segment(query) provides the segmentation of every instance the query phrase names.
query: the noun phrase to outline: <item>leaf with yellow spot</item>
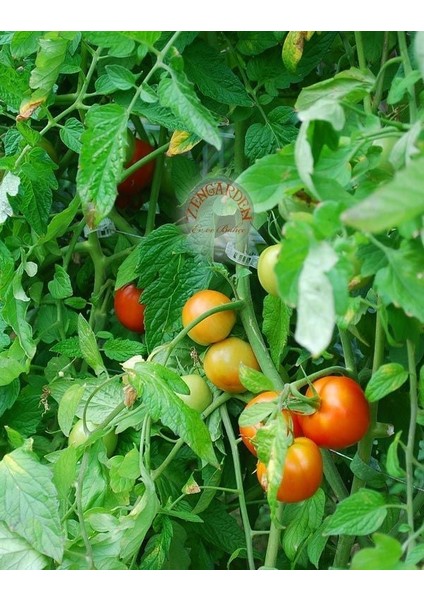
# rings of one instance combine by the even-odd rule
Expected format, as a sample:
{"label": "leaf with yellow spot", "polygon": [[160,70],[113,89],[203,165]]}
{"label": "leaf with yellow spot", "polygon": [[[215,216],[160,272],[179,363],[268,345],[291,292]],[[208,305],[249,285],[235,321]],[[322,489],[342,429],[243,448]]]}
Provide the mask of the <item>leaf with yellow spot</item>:
{"label": "leaf with yellow spot", "polygon": [[289,32],[285,39],[282,50],[282,59],[284,64],[288,71],[295,72],[298,64],[302,57],[305,43],[311,39],[315,32],[301,31],[299,32]]}
{"label": "leaf with yellow spot", "polygon": [[171,138],[169,147],[166,155],[170,157],[188,152],[201,141],[201,138],[194,134],[185,131],[175,130]]}

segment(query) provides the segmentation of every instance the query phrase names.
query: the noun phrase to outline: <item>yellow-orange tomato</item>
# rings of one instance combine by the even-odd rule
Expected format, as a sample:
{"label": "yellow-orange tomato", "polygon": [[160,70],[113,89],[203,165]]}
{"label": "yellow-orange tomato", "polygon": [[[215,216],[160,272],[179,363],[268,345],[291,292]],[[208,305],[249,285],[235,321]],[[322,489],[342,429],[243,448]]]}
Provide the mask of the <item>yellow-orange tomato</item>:
{"label": "yellow-orange tomato", "polygon": [[[239,427],[240,435],[242,440],[245,445],[254,456],[257,456],[256,448],[253,442],[259,427],[260,429],[263,425],[262,421],[256,424],[241,426]],[[290,430],[295,438],[302,435],[302,431],[296,414],[287,409],[283,409],[282,413]],[[262,403],[271,402],[277,398],[278,394],[274,391],[267,391],[258,395],[248,402],[244,410],[258,403]]]}
{"label": "yellow-orange tomato", "polygon": [[[211,315],[203,320],[189,331],[188,336],[200,345],[208,345],[225,339],[231,331],[236,321],[236,315],[234,310],[228,310]],[[182,311],[182,322],[184,327],[188,326],[192,322],[207,311],[211,309],[222,305],[231,303],[231,301],[226,295],[214,290],[201,290],[189,298],[185,304]]]}
{"label": "yellow-orange tomato", "polygon": [[239,372],[241,364],[256,370],[261,370],[250,345],[246,342],[236,337],[231,337],[211,345],[206,354],[204,360],[204,365],[205,374],[212,383],[221,390],[233,393],[238,393],[247,390],[240,381]]}
{"label": "yellow-orange tomato", "polygon": [[[283,473],[282,480],[278,490],[277,497],[278,501],[282,502],[291,503],[302,501],[313,496],[318,489],[322,481],[323,469],[322,457],[318,446],[311,440],[305,437],[300,437],[295,439],[292,445],[288,448]],[[265,491],[268,489],[267,471],[266,466],[262,463],[258,461],[257,468],[257,475],[259,482]]]}

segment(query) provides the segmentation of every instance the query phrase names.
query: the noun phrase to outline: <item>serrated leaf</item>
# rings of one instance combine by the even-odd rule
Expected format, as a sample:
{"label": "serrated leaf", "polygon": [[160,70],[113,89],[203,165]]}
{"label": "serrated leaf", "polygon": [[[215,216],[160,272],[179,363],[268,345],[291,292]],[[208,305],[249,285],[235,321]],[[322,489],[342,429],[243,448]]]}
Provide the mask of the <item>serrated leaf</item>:
{"label": "serrated leaf", "polygon": [[25,217],[31,226],[38,235],[42,235],[46,232],[52,200],[52,190],[57,189],[58,185],[57,181],[54,175],[53,170],[56,166],[43,149],[39,148],[34,148],[26,155],[26,161],[20,168],[18,172],[21,182],[17,198],[19,203],[19,210]]}
{"label": "serrated leaf", "polygon": [[116,89],[125,90],[130,89],[135,86],[136,79],[134,74],[126,68],[120,65],[106,65],[106,72],[112,84]]}
{"label": "serrated leaf", "polygon": [[80,204],[80,200],[78,196],[75,196],[70,203],[67,208],[54,216],[49,223],[46,232],[42,237],[39,243],[46,243],[52,239],[59,238],[67,231],[77,212]]}
{"label": "serrated leaf", "polygon": [[71,117],[65,121],[63,128],[60,129],[60,137],[63,143],[69,148],[75,152],[79,154],[81,150],[82,145],[81,141],[81,137],[84,131],[84,126],[77,118]]}
{"label": "serrated leaf", "polygon": [[279,152],[275,154],[263,157],[241,174],[236,181],[247,193],[253,204],[255,212],[262,213],[274,208],[286,195],[290,195],[300,190],[304,186],[298,174],[294,158],[294,150],[291,144]]}
{"label": "serrated leaf", "polygon": [[16,378],[8,384],[0,386],[0,418],[4,413],[5,411],[12,407],[14,403],[17,399],[20,391],[20,386],[19,379]]}
{"label": "serrated leaf", "polygon": [[98,375],[106,371],[103,361],[98,348],[95,335],[89,324],[83,316],[79,313],[78,318],[78,333],[80,348],[86,362],[94,371]]}
{"label": "serrated leaf", "polygon": [[115,338],[107,340],[103,346],[102,350],[109,359],[123,362],[136,355],[146,355],[146,348],[143,343],[131,340]]}
{"label": "serrated leaf", "polygon": [[371,72],[366,72],[353,67],[348,70],[340,72],[332,78],[314,84],[303,88],[297,99],[295,107],[299,111],[304,110],[310,107],[316,102],[324,98],[335,100],[344,100],[354,104],[358,102],[370,92],[375,83],[375,79]]}
{"label": "serrated leaf", "polygon": [[307,544],[307,551],[308,557],[312,564],[318,569],[319,567],[319,560],[323,552],[328,541],[328,537],[326,537],[323,533],[325,527],[325,523],[322,523],[309,540]]}
{"label": "serrated leaf", "polygon": [[279,367],[281,363],[281,358],[285,350],[290,329],[290,321],[292,310],[278,298],[267,294],[264,300],[263,309],[263,332],[268,342],[270,350],[271,357],[275,366]]}
{"label": "serrated leaf", "polygon": [[68,436],[74,420],[77,408],[84,394],[84,387],[77,383],[67,389],[60,401],[58,412],[58,424],[65,436]]}
{"label": "serrated leaf", "polygon": [[241,364],[239,369],[239,373],[240,381],[244,387],[248,390],[253,393],[258,393],[264,390],[272,389],[272,382],[264,375],[258,371],[249,367],[245,365]]}
{"label": "serrated leaf", "polygon": [[196,39],[191,45],[186,48],[183,55],[185,70],[190,80],[195,83],[201,92],[206,96],[225,104],[240,106],[251,106],[252,102],[242,83],[231,69],[227,65],[224,56],[218,52],[218,50],[208,45],[200,39]]}
{"label": "serrated leaf", "polygon": [[55,274],[53,280],[48,283],[48,288],[53,298],[58,300],[70,297],[73,293],[71,280],[70,277],[64,268],[60,265],[55,264]]}
{"label": "serrated leaf", "polygon": [[143,495],[132,512],[120,519],[120,528],[124,533],[122,537],[120,555],[125,560],[129,560],[139,549],[155,518],[160,507],[160,503],[154,490],[147,486]]}
{"label": "serrated leaf", "polygon": [[46,97],[52,89],[59,75],[61,66],[65,59],[69,40],[65,39],[55,32],[44,35],[46,36],[39,40],[40,49],[37,55],[35,63],[35,67],[31,73],[30,80],[30,85],[32,89],[37,90],[38,98],[40,93]]}
{"label": "serrated leaf", "polygon": [[59,505],[56,490],[52,482],[52,476],[50,470],[47,466],[40,464],[34,454],[28,448],[22,447],[4,456],[0,464],[0,522],[3,521],[7,527],[23,538],[36,552],[49,556],[60,563],[63,554],[64,546],[64,539],[59,514]]}
{"label": "serrated leaf", "polygon": [[339,503],[334,514],[327,518],[325,522],[324,535],[367,535],[377,530],[382,524],[387,514],[387,510],[385,506],[385,499],[383,495],[375,491],[366,489],[362,489]]}
{"label": "serrated leaf", "polygon": [[42,32],[32,31],[19,31],[14,33],[10,45],[10,49],[12,54],[14,58],[20,59],[27,57],[37,51],[39,38],[44,34]]}
{"label": "serrated leaf", "polygon": [[128,36],[121,32],[115,31],[87,31],[83,33],[83,38],[89,42],[89,43],[109,49],[109,55],[115,57],[128,57],[134,50],[135,44],[134,40],[129,38]]}
{"label": "serrated leaf", "polygon": [[0,97],[6,105],[12,108],[13,110],[18,111],[22,101],[28,91],[29,81],[29,73],[25,70],[19,71],[0,62]]}
{"label": "serrated leaf", "polygon": [[395,363],[389,363],[381,366],[377,371],[373,373],[371,380],[368,383],[365,392],[365,394],[369,402],[375,402],[388,395],[402,386],[408,378],[408,373],[401,364]]}
{"label": "serrated leaf", "polygon": [[168,557],[173,536],[173,525],[171,519],[165,516],[161,521],[161,528],[160,533],[151,537],[148,542],[139,567],[142,570],[158,570],[162,569]]}
{"label": "serrated leaf", "polygon": [[295,336],[297,342],[311,352],[312,356],[318,356],[326,349],[332,338],[335,322],[335,310],[333,288],[326,274],[330,271],[337,262],[338,256],[327,242],[322,242],[312,246],[304,263],[299,279],[297,313],[297,322]]}
{"label": "serrated leaf", "polygon": [[50,348],[51,352],[62,354],[70,358],[84,358],[83,354],[81,350],[78,337],[73,337],[62,341],[55,344]]}
{"label": "serrated leaf", "polygon": [[254,160],[261,158],[294,141],[298,134],[298,129],[295,125],[297,121],[296,115],[293,109],[287,106],[281,106],[270,111],[265,124],[259,123],[252,124],[247,130],[245,140],[245,155]]}
{"label": "serrated leaf", "polygon": [[272,413],[276,408],[277,405],[276,400],[271,400],[269,401],[259,402],[245,408],[240,415],[238,422],[240,427],[245,427],[250,425],[254,425],[263,421],[272,414]]}
{"label": "serrated leaf", "polygon": [[217,124],[209,111],[204,107],[195,93],[192,86],[183,73],[179,73],[172,71],[172,78],[166,78],[161,81],[158,87],[158,93],[161,105],[170,108],[177,118],[186,126],[181,129],[185,129],[197,135],[215,147],[219,150],[223,144],[217,128]]}
{"label": "serrated leaf", "polygon": [[406,75],[400,76],[395,76],[392,81],[391,84],[387,99],[388,104],[397,104],[401,102],[404,97],[415,84],[420,80],[421,76],[420,72],[416,70],[413,70]]}
{"label": "serrated leaf", "polygon": [[[200,458],[213,465],[218,466],[208,429],[198,413],[186,405],[170,388],[168,382],[172,375],[175,379],[175,374],[161,365],[147,362],[138,362],[134,368],[139,377],[142,388],[142,401],[153,420],[159,420],[181,438]],[[176,383],[181,380],[177,378]]]}
{"label": "serrated leaf", "polygon": [[91,107],[86,116],[86,131],[81,135],[82,146],[79,159],[79,168],[77,178],[77,188],[82,200],[83,208],[88,216],[88,222],[91,227],[96,226],[109,213],[115,202],[117,193],[117,186],[122,176],[127,150],[127,129],[128,119],[125,109],[117,104]]}
{"label": "serrated leaf", "polygon": [[424,167],[424,156],[411,161],[403,170],[397,172],[392,181],[380,187],[367,198],[358,204],[344,212],[341,218],[347,224],[367,232],[381,232],[399,225],[424,214],[424,199],[422,193],[422,174]]}
{"label": "serrated leaf", "polygon": [[375,278],[375,288],[382,298],[385,304],[393,303],[396,307],[401,307],[407,315],[415,317],[422,323],[424,322],[424,305],[421,300],[424,296],[424,257],[421,242],[403,240],[398,250],[385,247],[384,251],[389,265],[379,270]]}

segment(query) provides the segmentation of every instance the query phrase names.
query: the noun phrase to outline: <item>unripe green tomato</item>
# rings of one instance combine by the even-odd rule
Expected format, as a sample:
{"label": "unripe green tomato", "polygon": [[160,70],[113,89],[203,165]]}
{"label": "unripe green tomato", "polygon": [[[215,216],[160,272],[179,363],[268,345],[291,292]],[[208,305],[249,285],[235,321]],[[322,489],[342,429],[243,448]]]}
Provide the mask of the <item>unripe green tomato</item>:
{"label": "unripe green tomato", "polygon": [[[68,446],[74,445],[75,446],[79,446],[86,442],[88,438],[88,434],[84,430],[83,423],[83,419],[77,421],[70,432],[68,440]],[[109,431],[102,439],[106,448],[107,457],[111,457],[117,445],[118,437],[114,431]],[[87,427],[91,430],[95,429],[96,425],[92,424],[91,422],[87,422]]]}
{"label": "unripe green tomato", "polygon": [[177,394],[183,401],[186,405],[200,413],[201,413],[212,403],[212,393],[206,381],[198,374],[188,374],[181,377],[182,380],[186,383],[190,390],[190,394]]}
{"label": "unripe green tomato", "polygon": [[258,274],[259,282],[266,292],[274,296],[278,296],[278,286],[277,277],[275,271],[275,267],[278,261],[278,257],[281,249],[281,244],[276,244],[266,248],[260,255],[258,263]]}

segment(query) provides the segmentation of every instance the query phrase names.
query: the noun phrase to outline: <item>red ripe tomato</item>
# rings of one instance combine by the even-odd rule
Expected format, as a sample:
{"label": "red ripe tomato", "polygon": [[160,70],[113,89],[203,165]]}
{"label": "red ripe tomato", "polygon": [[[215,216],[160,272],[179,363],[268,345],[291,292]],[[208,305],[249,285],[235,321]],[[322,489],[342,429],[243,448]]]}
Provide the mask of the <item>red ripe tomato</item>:
{"label": "red ripe tomato", "polygon": [[[140,168],[118,185],[118,193],[126,195],[132,195],[142,190],[150,184],[153,176],[155,161],[151,161]],[[126,169],[152,152],[154,148],[144,141],[136,138],[134,152],[130,161],[126,165]]]}
{"label": "red ripe tomato", "polygon": [[241,364],[256,370],[261,370],[250,345],[246,342],[236,337],[230,337],[211,345],[206,353],[203,364],[206,376],[215,386],[224,391],[236,393],[247,391],[240,381],[239,372]]}
{"label": "red ripe tomato", "polygon": [[[320,400],[320,406],[314,414],[308,415],[299,415],[299,420],[305,436],[309,438],[322,447],[336,449],[347,447],[359,441],[367,432],[370,422],[369,404],[360,386],[354,380],[344,376],[328,376],[316,380],[313,385]],[[310,386],[305,395],[311,397],[316,393]]]}
{"label": "red ripe tomato", "polygon": [[144,322],[144,317],[145,305],[140,303],[140,298],[143,291],[135,286],[134,284],[129,284],[116,291],[114,299],[114,307],[115,313],[118,319],[123,326],[130,330],[138,333],[142,333],[145,331]]}
{"label": "red ripe tomato", "polygon": [[[242,440],[245,445],[254,456],[257,456],[256,448],[253,442],[259,427],[260,429],[263,425],[262,421],[258,423],[239,427],[240,435]],[[302,431],[296,414],[286,409],[282,409],[282,413],[289,428],[295,438],[302,435]],[[267,391],[258,395],[248,402],[244,410],[252,406],[257,403],[262,403],[271,402],[277,398],[278,396],[277,392],[273,391]]]}
{"label": "red ripe tomato", "polygon": [[[231,331],[236,321],[236,313],[232,310],[228,310],[211,315],[202,321],[188,332],[188,336],[200,345],[208,345],[225,339]],[[188,325],[195,319],[211,309],[232,302],[226,295],[214,290],[201,290],[189,298],[185,304],[182,311],[182,321],[184,328]]]}
{"label": "red ripe tomato", "polygon": [[[278,490],[277,497],[278,501],[282,502],[291,503],[298,502],[309,498],[314,495],[321,483],[323,472],[323,466],[321,454],[317,445],[311,440],[305,437],[298,437],[288,449],[284,466],[282,480]],[[257,475],[259,482],[266,492],[268,486],[266,465],[258,461],[257,468]]]}

